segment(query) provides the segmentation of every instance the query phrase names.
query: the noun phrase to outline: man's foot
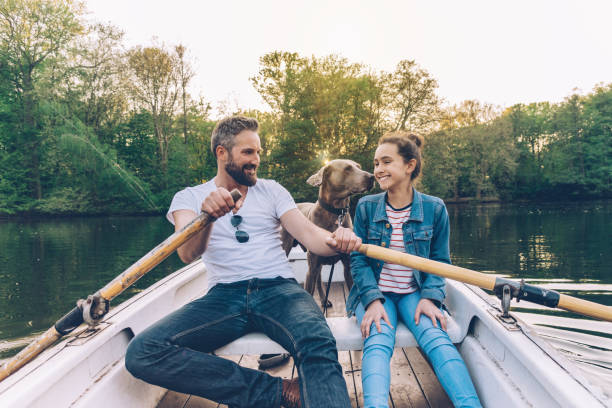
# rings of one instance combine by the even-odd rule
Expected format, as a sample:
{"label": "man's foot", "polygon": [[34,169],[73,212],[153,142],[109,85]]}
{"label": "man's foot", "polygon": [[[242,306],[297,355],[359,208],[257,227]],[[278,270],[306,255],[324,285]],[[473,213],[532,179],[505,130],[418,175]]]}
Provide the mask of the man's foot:
{"label": "man's foot", "polygon": [[285,408],[301,408],[300,392],[299,385],[299,380],[296,376],[296,378],[290,380],[284,379],[282,381],[282,387],[281,406]]}

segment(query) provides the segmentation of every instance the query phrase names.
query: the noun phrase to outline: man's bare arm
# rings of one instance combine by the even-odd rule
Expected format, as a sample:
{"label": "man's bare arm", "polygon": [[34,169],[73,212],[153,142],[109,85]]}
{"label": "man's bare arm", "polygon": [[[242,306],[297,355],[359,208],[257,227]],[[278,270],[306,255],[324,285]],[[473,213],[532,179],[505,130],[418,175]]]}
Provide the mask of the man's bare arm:
{"label": "man's bare arm", "polygon": [[335,255],[339,252],[349,253],[358,249],[361,244],[361,239],[354,234],[352,230],[346,228],[340,227],[332,233],[315,225],[311,222],[297,209],[292,209],[283,214],[280,219],[283,226],[289,233],[309,250],[318,255],[325,256],[331,256]]}
{"label": "man's bare arm", "polygon": [[[206,248],[214,223],[210,223],[206,228],[199,232],[178,248],[177,251],[180,259],[185,263],[190,263],[202,255]],[[175,211],[172,213],[175,221],[175,231],[179,231],[186,225],[190,223],[197,215],[193,211],[184,209]]]}

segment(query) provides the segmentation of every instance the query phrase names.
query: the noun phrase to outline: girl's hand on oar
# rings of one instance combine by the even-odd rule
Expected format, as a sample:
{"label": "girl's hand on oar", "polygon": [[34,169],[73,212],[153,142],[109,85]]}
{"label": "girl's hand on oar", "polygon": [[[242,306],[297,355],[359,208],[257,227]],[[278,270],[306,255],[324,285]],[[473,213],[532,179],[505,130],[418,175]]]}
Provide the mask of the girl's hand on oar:
{"label": "girl's hand on oar", "polygon": [[418,325],[420,321],[421,314],[424,314],[430,318],[432,322],[434,327],[438,327],[437,319],[440,321],[441,327],[444,331],[447,331],[447,324],[446,319],[442,312],[430,299],[422,298],[419,302],[416,309],[414,318],[415,320],[415,324]]}
{"label": "girl's hand on oar", "polygon": [[393,326],[390,321],[382,303],[378,298],[368,305],[361,324],[361,329],[362,335],[364,339],[369,336],[372,323],[375,323],[378,333],[381,333],[381,326],[380,319],[384,320],[388,325],[389,327],[393,329]]}

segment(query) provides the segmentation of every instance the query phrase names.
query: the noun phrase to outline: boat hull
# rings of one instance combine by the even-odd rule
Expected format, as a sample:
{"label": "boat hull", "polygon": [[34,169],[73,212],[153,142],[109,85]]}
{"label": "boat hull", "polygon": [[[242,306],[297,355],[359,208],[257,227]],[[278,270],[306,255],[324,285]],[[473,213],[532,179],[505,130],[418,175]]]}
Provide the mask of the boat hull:
{"label": "boat hull", "polygon": [[[155,407],[167,391],[163,388],[152,386],[132,377],[124,368],[125,351],[130,340],[151,324],[182,305],[202,295],[206,287],[206,271],[202,262],[196,262],[176,272],[129,300],[114,308],[94,332],[81,328],[41,355],[0,384],[0,407],[89,407],[103,404],[115,407],[146,408]],[[512,323],[504,323],[497,317],[500,313],[496,303],[480,289],[456,282],[447,282],[447,305],[455,327],[453,337],[467,365],[484,407],[576,407],[580,406],[597,407],[612,406],[609,396],[589,382],[574,365],[534,333],[531,327],[517,319]],[[304,254],[295,250],[290,258],[297,276],[303,278],[307,267]],[[343,274],[337,273],[334,278],[341,279]]]}

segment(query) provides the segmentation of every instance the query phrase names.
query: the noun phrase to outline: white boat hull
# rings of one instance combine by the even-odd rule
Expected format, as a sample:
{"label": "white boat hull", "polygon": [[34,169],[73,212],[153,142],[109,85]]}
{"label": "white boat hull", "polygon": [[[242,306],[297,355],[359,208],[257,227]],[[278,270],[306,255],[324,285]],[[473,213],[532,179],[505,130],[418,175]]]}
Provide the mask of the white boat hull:
{"label": "white boat hull", "polygon": [[[201,262],[197,262],[174,273],[131,299],[112,309],[96,331],[90,333],[82,328],[39,356],[0,384],[0,407],[88,407],[104,405],[116,408],[154,408],[167,390],[136,380],[124,368],[124,354],[130,339],[163,316],[202,294],[206,287],[206,271]],[[530,326],[520,321],[513,325],[505,325],[495,316],[500,313],[496,306],[482,290],[456,282],[447,282],[447,303],[453,322],[453,338],[468,367],[484,407],[599,407],[612,406],[611,398],[587,380],[575,366],[534,333]],[[307,266],[303,252],[297,251],[290,256],[297,276],[303,278]],[[342,273],[335,273],[334,278],[342,278]]]}

